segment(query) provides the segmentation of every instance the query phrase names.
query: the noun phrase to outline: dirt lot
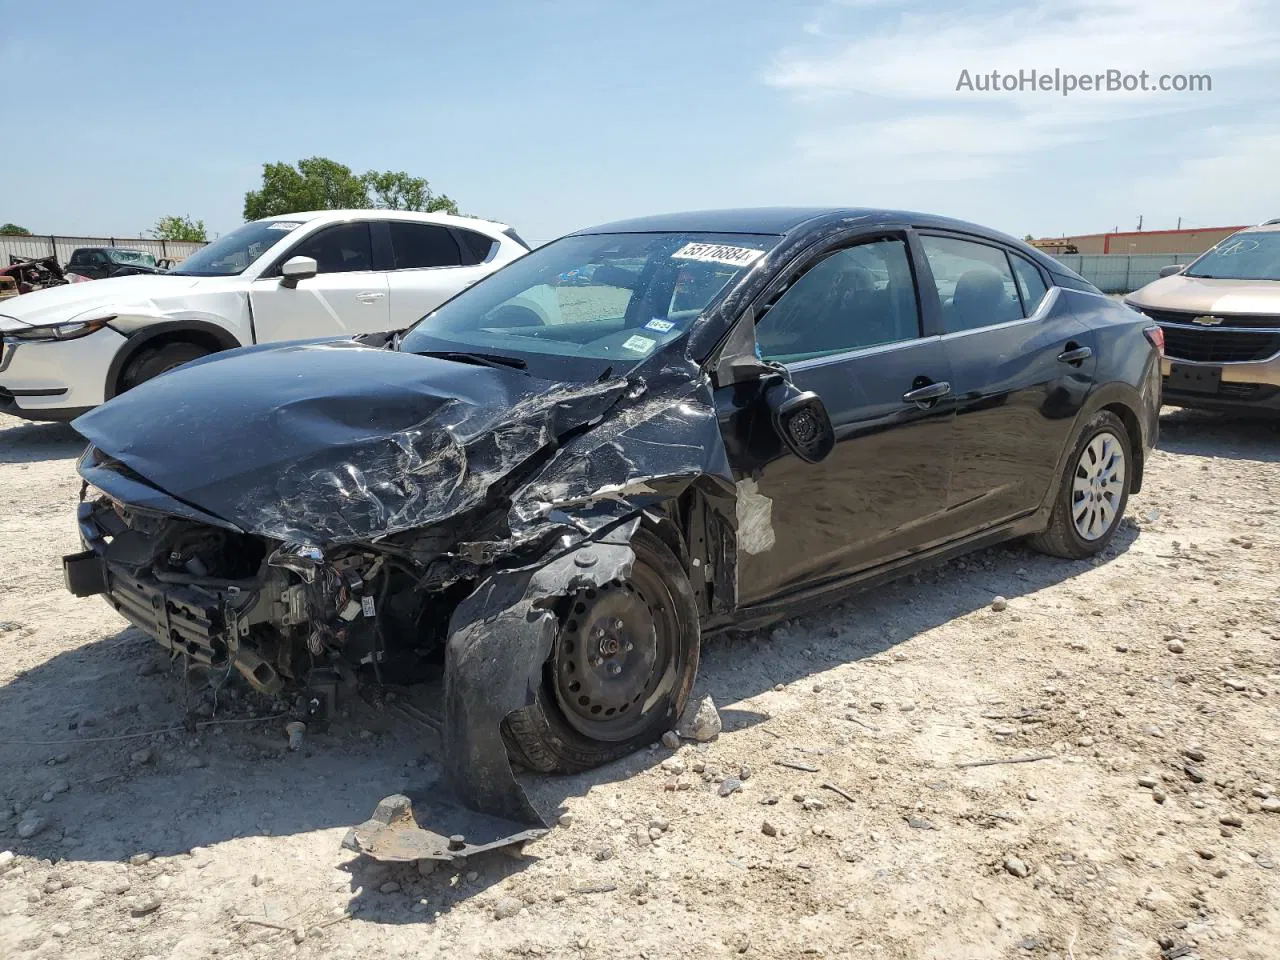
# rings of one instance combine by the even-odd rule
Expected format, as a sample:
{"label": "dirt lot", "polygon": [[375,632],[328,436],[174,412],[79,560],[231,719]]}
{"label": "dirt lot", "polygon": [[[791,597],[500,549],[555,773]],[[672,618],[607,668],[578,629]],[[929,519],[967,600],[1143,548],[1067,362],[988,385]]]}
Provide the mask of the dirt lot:
{"label": "dirt lot", "polygon": [[[587,776],[529,781],[539,804],[569,816],[520,861],[499,855],[429,874],[366,863],[339,848],[346,827],[367,817],[381,796],[428,782],[436,772],[421,733],[374,700],[349,702],[346,716],[290,754],[279,721],[251,721],[252,704],[229,683],[217,695],[217,723],[184,731],[184,702],[212,712],[209,688],[190,689],[100,600],[76,601],[62,590],[57,558],[73,549],[76,437],[68,428],[0,421],[0,851],[0,897],[0,958],[559,956],[590,958],[685,957],[1033,958],[1280,958],[1280,806],[1270,793],[1280,782],[1280,431],[1270,426],[1171,411],[1144,490],[1109,554],[1095,563],[1061,563],[1013,546],[985,552],[756,636],[707,643],[699,686],[720,704],[726,732],[708,745],[653,749]],[[741,791],[720,796],[724,777],[743,776]],[[967,766],[972,761],[1035,758],[1033,762]]]}

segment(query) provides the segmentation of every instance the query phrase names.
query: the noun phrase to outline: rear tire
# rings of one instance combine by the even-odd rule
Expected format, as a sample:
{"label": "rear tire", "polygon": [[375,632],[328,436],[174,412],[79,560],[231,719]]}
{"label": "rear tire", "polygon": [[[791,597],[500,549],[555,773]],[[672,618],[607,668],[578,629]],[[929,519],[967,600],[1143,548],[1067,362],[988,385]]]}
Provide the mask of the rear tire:
{"label": "rear tire", "polygon": [[630,577],[568,597],[560,616],[560,629],[532,705],[508,715],[502,727],[512,761],[539,772],[575,773],[615,760],[655,741],[675,723],[689,700],[698,668],[700,645],[699,623],[692,589],[682,566],[664,542],[652,532],[640,528],[630,542],[637,558]]}
{"label": "rear tire", "polygon": [[128,364],[120,377],[118,393],[122,393],[176,367],[209,354],[209,350],[193,343],[179,341],[143,349]]}
{"label": "rear tire", "polygon": [[1120,526],[1131,486],[1133,469],[1132,442],[1122,421],[1110,411],[1100,411],[1086,425],[1070,454],[1046,531],[1028,538],[1029,546],[1043,553],[1069,559],[1083,559],[1098,553],[1110,543]]}

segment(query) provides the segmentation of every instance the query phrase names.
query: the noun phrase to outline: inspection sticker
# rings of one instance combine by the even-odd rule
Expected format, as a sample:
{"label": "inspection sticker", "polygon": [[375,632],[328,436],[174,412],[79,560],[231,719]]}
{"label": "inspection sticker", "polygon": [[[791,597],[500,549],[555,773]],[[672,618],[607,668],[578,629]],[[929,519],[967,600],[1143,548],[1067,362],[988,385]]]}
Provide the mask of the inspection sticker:
{"label": "inspection sticker", "polygon": [[645,328],[661,333],[666,333],[670,331],[674,328],[675,324],[672,322],[658,318],[653,318],[645,324]]}
{"label": "inspection sticker", "polygon": [[301,222],[277,221],[269,224],[267,229],[276,231],[289,232],[301,225]]}
{"label": "inspection sticker", "polygon": [[647,353],[651,351],[656,341],[651,339],[637,335],[633,335],[622,344],[622,348],[641,353]]}
{"label": "inspection sticker", "polygon": [[719,263],[742,267],[748,266],[764,255],[763,251],[751,248],[700,242],[690,242],[670,255],[674,259],[683,259]]}

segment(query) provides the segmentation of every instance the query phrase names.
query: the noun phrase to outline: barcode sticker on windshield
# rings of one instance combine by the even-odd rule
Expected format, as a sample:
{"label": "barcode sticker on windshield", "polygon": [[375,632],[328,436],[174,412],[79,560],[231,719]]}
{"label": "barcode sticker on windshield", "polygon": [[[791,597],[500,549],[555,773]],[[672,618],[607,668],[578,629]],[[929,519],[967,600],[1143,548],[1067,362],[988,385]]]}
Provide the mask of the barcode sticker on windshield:
{"label": "barcode sticker on windshield", "polygon": [[742,267],[748,266],[763,255],[763,251],[751,248],[699,242],[691,242],[670,255],[674,259],[683,259],[719,263]]}
{"label": "barcode sticker on windshield", "polygon": [[634,352],[647,353],[653,348],[655,341],[651,339],[637,335],[633,335],[622,344],[623,348]]}
{"label": "barcode sticker on windshield", "polygon": [[675,325],[674,323],[660,318],[653,318],[645,324],[645,327],[660,333],[666,333],[671,331]]}

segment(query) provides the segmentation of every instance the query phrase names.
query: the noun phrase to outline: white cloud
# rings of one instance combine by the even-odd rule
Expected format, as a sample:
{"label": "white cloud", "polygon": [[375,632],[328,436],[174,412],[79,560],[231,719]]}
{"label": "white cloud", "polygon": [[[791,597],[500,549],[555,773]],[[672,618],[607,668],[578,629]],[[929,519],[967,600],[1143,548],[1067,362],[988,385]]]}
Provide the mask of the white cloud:
{"label": "white cloud", "polygon": [[[1041,152],[1105,138],[1121,125],[1180,111],[1217,111],[1254,102],[1270,107],[1280,23],[1266,0],[1232,0],[1209,6],[1198,0],[1034,0],[1030,4],[939,9],[905,4],[865,10],[866,0],[830,0],[809,23],[819,25],[804,42],[781,51],[763,77],[768,84],[798,99],[812,123],[793,145],[806,163],[857,163],[871,155],[894,162],[866,165],[880,183],[899,183],[916,176],[948,180],[981,179],[1020,165]],[[1213,91],[1200,93],[1121,92],[1060,94],[1032,91],[956,92],[960,71],[1013,73],[1055,70],[1091,76],[1114,68],[1129,73],[1213,75]],[[1240,145],[1260,151],[1273,142],[1266,127],[1259,135],[1237,138]],[[1183,134],[1198,151],[1205,145],[1191,120]],[[1223,170],[1234,166],[1225,152],[1214,163]],[[850,2],[865,8],[847,11]]]}

